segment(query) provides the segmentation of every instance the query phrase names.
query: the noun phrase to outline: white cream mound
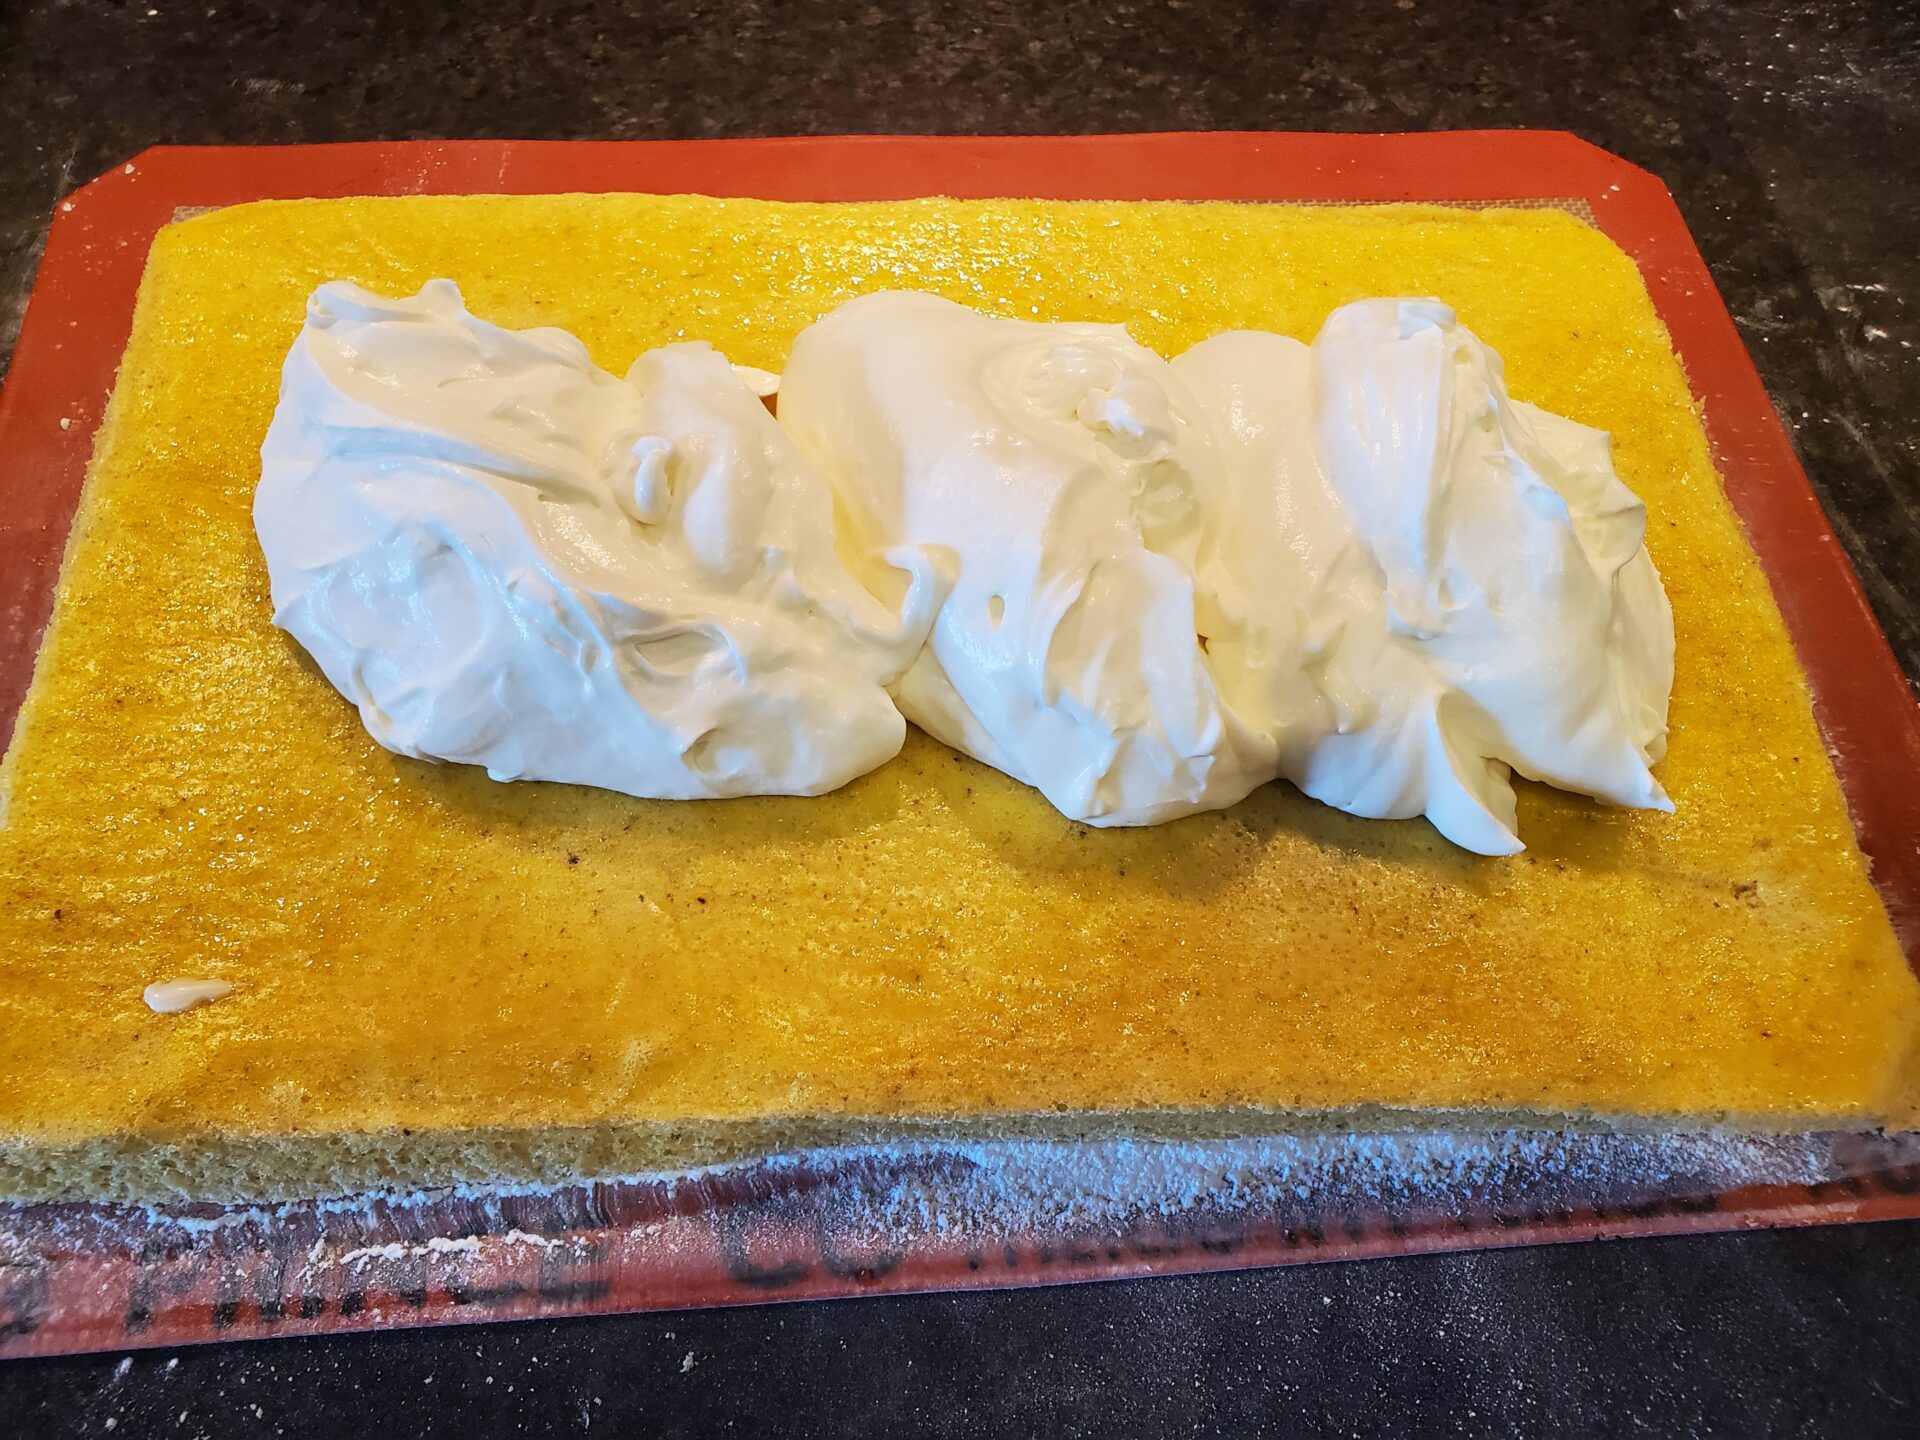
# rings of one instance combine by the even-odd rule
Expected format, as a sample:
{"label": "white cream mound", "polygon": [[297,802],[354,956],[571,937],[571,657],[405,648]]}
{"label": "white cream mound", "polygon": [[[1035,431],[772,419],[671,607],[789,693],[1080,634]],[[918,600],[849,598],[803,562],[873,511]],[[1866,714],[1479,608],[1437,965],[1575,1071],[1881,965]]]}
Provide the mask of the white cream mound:
{"label": "white cream mound", "polygon": [[898,752],[905,721],[1039,789],[1062,813],[1094,825],[1142,825],[1228,805],[1276,777],[1363,817],[1427,816],[1452,841],[1487,855],[1515,852],[1513,772],[1622,805],[1671,808],[1649,768],[1663,754],[1673,658],[1672,615],[1643,543],[1645,509],[1613,472],[1607,435],[1509,398],[1499,358],[1434,300],[1367,300],[1335,311],[1312,346],[1261,331],[1221,334],[1168,363],[1115,327],[996,319],[928,295],[884,292],[848,302],[799,335],[783,376],[737,369],[703,344],[649,351],[617,380],[560,330],[507,331],[470,316],[450,282],[433,281],[411,300],[386,300],[344,283],[321,287],[287,362],[254,510],[280,624],[298,637],[381,743],[405,755],[483,765],[495,778],[565,780],[666,799],[825,792]]}

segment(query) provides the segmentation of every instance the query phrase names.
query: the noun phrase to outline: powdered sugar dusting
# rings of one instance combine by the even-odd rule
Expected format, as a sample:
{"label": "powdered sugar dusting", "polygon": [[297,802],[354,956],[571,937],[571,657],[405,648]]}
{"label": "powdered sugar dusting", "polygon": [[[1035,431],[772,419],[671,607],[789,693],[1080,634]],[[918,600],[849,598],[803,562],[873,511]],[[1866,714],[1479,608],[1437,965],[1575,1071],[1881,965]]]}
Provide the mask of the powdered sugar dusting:
{"label": "powdered sugar dusting", "polygon": [[239,1335],[495,1317],[895,1286],[1008,1283],[1486,1243],[1524,1238],[1855,1218],[1854,1197],[1911,1195],[1920,1185],[1920,1135],[1571,1132],[1520,1128],[1475,1132],[1409,1128],[1387,1131],[1176,1140],[1117,1136],[1076,1140],[913,1138],[780,1155],[700,1170],[561,1184],[450,1187],[255,1206],[0,1205],[0,1273],[32,1344],[124,1329],[128,1343],[150,1343],[164,1333]]}
{"label": "powdered sugar dusting", "polygon": [[[1920,1164],[1920,1134],[1866,1135],[1838,1132],[1757,1135],[1715,1130],[1668,1133],[1512,1129],[1466,1132],[1433,1129],[1196,1140],[1121,1138],[1077,1140],[915,1140],[811,1150],[680,1172],[626,1175],[561,1186],[532,1183],[445,1186],[254,1206],[147,1207],[136,1211],[147,1224],[197,1235],[238,1226],[273,1228],[303,1218],[323,1230],[365,1233],[398,1213],[459,1213],[462,1239],[438,1239],[440,1250],[471,1250],[482,1234],[499,1243],[547,1248],[563,1243],[513,1224],[506,1209],[514,1200],[580,1200],[599,1188],[644,1188],[672,1212],[689,1213],[718,1207],[743,1187],[760,1196],[803,1192],[875,1228],[952,1236],[1114,1226],[1194,1212],[1292,1214],[1554,1210],[1706,1197],[1754,1185],[1804,1185],[1839,1180],[1871,1167]],[[436,1241],[411,1237],[403,1243],[363,1244],[336,1256],[334,1264],[425,1253]]]}
{"label": "powdered sugar dusting", "polygon": [[[829,1168],[834,1173],[833,1198],[858,1228],[975,1239],[1003,1234],[1118,1229],[1172,1217],[1253,1213],[1306,1224],[1345,1214],[1555,1211],[1708,1196],[1752,1185],[1811,1184],[1849,1173],[1829,1134],[1759,1136],[1712,1132],[1653,1135],[1506,1130],[1476,1135],[1429,1131],[1196,1141],[1113,1140],[904,1144],[776,1159],[764,1167],[772,1184]],[[1895,1136],[1875,1154],[1885,1164],[1920,1159],[1920,1136]],[[724,1170],[677,1182],[707,1184]]]}

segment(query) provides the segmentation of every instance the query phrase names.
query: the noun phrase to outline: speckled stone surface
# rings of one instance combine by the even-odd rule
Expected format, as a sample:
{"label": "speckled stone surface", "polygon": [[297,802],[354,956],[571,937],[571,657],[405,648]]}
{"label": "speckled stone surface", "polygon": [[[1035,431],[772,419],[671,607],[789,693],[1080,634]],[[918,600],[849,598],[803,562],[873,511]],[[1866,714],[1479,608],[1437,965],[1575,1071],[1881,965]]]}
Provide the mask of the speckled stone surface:
{"label": "speckled stone surface", "polygon": [[[16,0],[0,7],[0,358],[9,352],[52,206],[63,192],[148,145],[456,136],[615,138],[886,131],[1041,133],[1186,128],[1375,130],[1529,126],[1572,130],[1662,175],[1675,193],[1910,677],[1920,672],[1920,151],[1920,6],[1886,0],[1823,4],[1552,0],[1533,6],[1382,0],[1336,6],[969,4],[495,3],[437,7]],[[1920,1226],[1904,1225],[1447,1257],[1007,1294],[902,1299],[291,1342],[0,1366],[0,1434],[333,1435],[350,1422],[378,1433],[1167,1434],[1913,1434],[1920,1413]]]}

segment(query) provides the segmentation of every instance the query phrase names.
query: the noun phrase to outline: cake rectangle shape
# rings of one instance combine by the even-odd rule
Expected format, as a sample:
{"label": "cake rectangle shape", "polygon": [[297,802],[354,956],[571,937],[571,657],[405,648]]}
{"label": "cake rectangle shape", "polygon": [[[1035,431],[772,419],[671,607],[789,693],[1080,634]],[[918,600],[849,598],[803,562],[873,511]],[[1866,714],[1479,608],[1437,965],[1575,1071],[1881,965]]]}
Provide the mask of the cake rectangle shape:
{"label": "cake rectangle shape", "polygon": [[[157,241],[39,673],[10,756],[11,812],[0,846],[6,949],[0,1136],[25,1185],[95,1147],[251,1144],[293,1168],[406,1131],[501,1136],[483,1170],[556,1133],[608,1135],[621,1165],[686,1160],[708,1134],[801,1136],[856,1122],[1084,1113],[1471,1109],[1795,1121],[1892,1113],[1913,1021],[1913,984],[1868,880],[1778,612],[1720,489],[1678,365],[1630,261],[1595,231],[1553,211],[957,201],[812,206],[690,197],[582,196],[290,202],[241,207],[172,226]],[[1650,505],[1650,546],[1674,600],[1680,654],[1666,782],[1677,815],[1617,812],[1526,786],[1519,859],[1462,857],[1420,826],[1348,821],[1275,786],[1232,811],[1146,832],[1085,832],[1012,783],[921,739],[885,769],[828,799],[665,806],[576,790],[512,786],[387,756],[269,619],[247,512],[279,363],[313,285],[343,277],[395,294],[444,273],[492,320],[571,328],[614,370],[654,343],[705,337],[739,362],[777,369],[794,332],[843,298],[883,285],[923,288],[1009,315],[1120,321],[1164,353],[1236,325],[1309,336],[1331,307],[1373,293],[1437,294],[1505,357],[1514,394],[1614,433],[1620,474]],[[181,1018],[147,1013],[141,987],[182,972],[232,980],[233,996]]]}

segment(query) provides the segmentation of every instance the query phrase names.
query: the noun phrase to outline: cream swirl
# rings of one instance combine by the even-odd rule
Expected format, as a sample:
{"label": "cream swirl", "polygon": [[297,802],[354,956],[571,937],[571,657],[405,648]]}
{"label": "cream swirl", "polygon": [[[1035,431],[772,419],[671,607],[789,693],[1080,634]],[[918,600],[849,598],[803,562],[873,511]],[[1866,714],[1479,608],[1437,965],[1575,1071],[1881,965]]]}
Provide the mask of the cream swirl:
{"label": "cream swirl", "polygon": [[302,643],[383,746],[408,756],[483,765],[494,778],[572,781],[661,799],[827,791],[887,761],[904,743],[904,723],[885,689],[917,655],[946,583],[922,553],[897,551],[899,606],[889,609],[851,577],[835,556],[831,496],[743,380],[705,344],[673,345],[641,356],[624,382],[597,368],[577,339],[557,329],[507,330],[470,316],[451,282],[432,281],[413,299],[386,300],[347,283],[321,287],[284,368],[280,403],[263,447],[254,523],[268,563],[276,621]]}
{"label": "cream swirl", "polygon": [[1311,347],[1265,332],[1233,332],[1207,340],[1173,362],[1216,421],[1229,465],[1228,568],[1249,578],[1246,651],[1222,657],[1258,673],[1256,705],[1280,739],[1281,772],[1315,798],[1365,817],[1426,816],[1453,842],[1488,855],[1519,850],[1511,772],[1622,805],[1672,809],[1649,767],[1663,755],[1674,652],[1672,614],[1643,540],[1646,509],[1612,471],[1609,436],[1508,397],[1501,361],[1436,300],[1369,300],[1334,312]]}
{"label": "cream swirl", "polygon": [[[1672,617],[1644,541],[1645,509],[1613,472],[1608,436],[1509,397],[1500,360],[1436,300],[1367,300],[1333,312],[1312,347],[1264,331],[1219,334],[1168,364],[1115,326],[996,319],[929,295],[885,292],[850,301],[799,335],[784,377],[740,369],[699,343],[652,350],[616,380],[564,331],[508,331],[471,317],[448,281],[387,301],[347,284],[322,287],[287,362],[254,510],[280,624],[298,637],[384,745],[408,755],[481,764],[495,777],[568,780],[662,798],[822,792],[884,762],[901,746],[904,720],[1036,787],[1066,815],[1096,825],[1148,824],[1231,804],[1274,777],[1362,817],[1428,817],[1449,840],[1486,855],[1517,851],[1513,773],[1624,805],[1672,808],[1649,768],[1663,754],[1674,657]],[[758,398],[779,391],[778,423]]]}
{"label": "cream swirl", "polygon": [[1274,741],[1237,714],[1200,641],[1220,611],[1213,517],[1222,512],[1225,473],[1210,423],[1174,370],[1116,326],[1036,323],[993,318],[926,294],[887,292],[850,301],[799,335],[780,385],[780,423],[836,487],[847,538],[856,552],[907,544],[951,551],[956,581],[923,651],[895,688],[902,711],[929,733],[1039,789],[1067,816],[1098,825],[1142,825],[1232,804],[1274,774]]}

